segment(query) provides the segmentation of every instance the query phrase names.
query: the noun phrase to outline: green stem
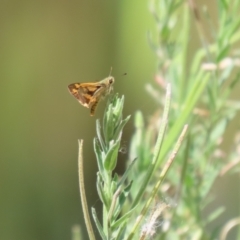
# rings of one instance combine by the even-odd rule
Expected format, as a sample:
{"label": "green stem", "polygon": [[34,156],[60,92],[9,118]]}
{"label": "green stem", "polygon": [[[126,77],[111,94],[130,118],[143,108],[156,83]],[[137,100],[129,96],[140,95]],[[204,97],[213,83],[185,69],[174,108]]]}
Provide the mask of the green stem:
{"label": "green stem", "polygon": [[84,178],[83,163],[83,140],[79,140],[79,151],[78,162],[79,178],[79,182],[80,194],[82,206],[84,218],[85,222],[89,237],[90,240],[95,240],[95,237],[91,222],[89,213],[88,208],[88,206],[86,198],[84,182]]}
{"label": "green stem", "polygon": [[167,86],[166,97],[166,101],[164,107],[163,117],[162,120],[162,124],[161,124],[157,140],[154,151],[154,154],[152,162],[151,162],[149,167],[145,178],[142,184],[141,185],[140,189],[137,194],[137,195],[134,200],[132,206],[132,208],[136,206],[140,200],[142,196],[145,191],[146,187],[148,184],[153,174],[157,164],[157,160],[159,156],[161,148],[163,141],[165,131],[167,124],[168,115],[170,106],[171,94],[171,88],[169,83]]}
{"label": "green stem", "polygon": [[181,145],[184,137],[187,131],[188,125],[185,125],[179,138],[175,146],[171,155],[165,164],[161,172],[159,179],[157,183],[154,187],[152,191],[150,199],[147,202],[143,208],[134,225],[131,231],[127,240],[131,240],[136,232],[136,231],[144,217],[145,217],[148,210],[149,210],[150,206],[156,195],[159,189],[159,188],[163,181],[165,176],[166,176],[167,172],[172,164]]}

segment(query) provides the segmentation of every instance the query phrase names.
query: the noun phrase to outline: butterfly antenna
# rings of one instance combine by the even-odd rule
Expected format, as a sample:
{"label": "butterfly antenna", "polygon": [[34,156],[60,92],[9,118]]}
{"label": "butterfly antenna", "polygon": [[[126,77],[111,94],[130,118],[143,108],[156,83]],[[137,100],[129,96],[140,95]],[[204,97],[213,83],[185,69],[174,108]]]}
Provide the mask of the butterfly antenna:
{"label": "butterfly antenna", "polygon": [[111,65],[109,76],[111,76],[112,71],[112,67]]}
{"label": "butterfly antenna", "polygon": [[119,76],[126,76],[127,74],[128,73],[124,73]]}

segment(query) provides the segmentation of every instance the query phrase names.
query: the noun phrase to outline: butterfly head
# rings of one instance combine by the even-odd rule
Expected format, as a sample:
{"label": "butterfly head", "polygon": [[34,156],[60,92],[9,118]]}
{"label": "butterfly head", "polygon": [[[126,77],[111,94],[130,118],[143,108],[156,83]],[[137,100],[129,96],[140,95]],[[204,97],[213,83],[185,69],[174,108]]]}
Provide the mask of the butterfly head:
{"label": "butterfly head", "polygon": [[108,85],[112,85],[113,84],[115,80],[114,77],[110,76],[107,78],[107,81]]}

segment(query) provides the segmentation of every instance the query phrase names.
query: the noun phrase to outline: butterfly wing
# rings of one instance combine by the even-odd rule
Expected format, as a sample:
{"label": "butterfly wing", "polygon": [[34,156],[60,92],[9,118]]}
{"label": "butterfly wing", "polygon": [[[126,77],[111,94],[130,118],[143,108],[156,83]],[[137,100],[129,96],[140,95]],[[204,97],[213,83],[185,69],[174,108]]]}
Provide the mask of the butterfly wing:
{"label": "butterfly wing", "polygon": [[88,108],[92,106],[89,106],[93,104],[91,103],[94,102],[94,96],[97,91],[101,88],[101,85],[96,84],[92,83],[73,83],[68,86],[69,91],[79,102],[79,103]]}

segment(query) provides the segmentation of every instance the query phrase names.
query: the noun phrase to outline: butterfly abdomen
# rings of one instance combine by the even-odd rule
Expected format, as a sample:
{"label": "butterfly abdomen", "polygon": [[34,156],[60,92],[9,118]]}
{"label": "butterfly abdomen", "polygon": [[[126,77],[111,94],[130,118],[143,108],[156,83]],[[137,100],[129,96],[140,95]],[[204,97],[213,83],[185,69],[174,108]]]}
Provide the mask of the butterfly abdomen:
{"label": "butterfly abdomen", "polygon": [[98,103],[98,101],[94,102],[94,103],[91,107],[90,112],[90,116],[94,116],[94,115],[96,108],[96,107]]}

